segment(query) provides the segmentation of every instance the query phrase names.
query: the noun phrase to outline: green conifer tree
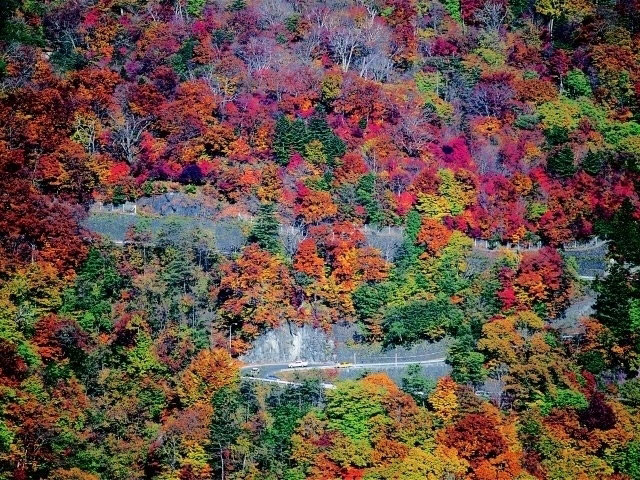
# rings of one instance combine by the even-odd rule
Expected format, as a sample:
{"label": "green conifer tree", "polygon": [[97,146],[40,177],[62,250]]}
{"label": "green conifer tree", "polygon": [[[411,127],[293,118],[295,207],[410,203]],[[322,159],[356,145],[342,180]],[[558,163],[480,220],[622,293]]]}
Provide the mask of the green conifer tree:
{"label": "green conifer tree", "polygon": [[189,284],[191,283],[194,277],[193,266],[187,257],[186,253],[173,247],[171,247],[166,250],[165,254],[168,260],[165,269],[163,273],[163,277],[169,288],[175,290],[179,293],[187,293]]}
{"label": "green conifer tree", "polygon": [[426,401],[432,391],[435,389],[436,383],[435,381],[425,376],[422,370],[422,366],[418,364],[408,365],[406,373],[402,378],[402,389],[413,397],[418,404],[425,406]]}
{"label": "green conifer tree", "polygon": [[260,206],[257,220],[251,231],[248,241],[256,243],[262,248],[272,253],[278,253],[281,249],[279,238],[279,223],[275,215],[275,209],[273,204],[269,203],[265,203]]}
{"label": "green conifer tree", "polygon": [[288,141],[290,148],[291,153],[296,152],[302,155],[305,151],[305,147],[309,140],[309,137],[307,132],[307,128],[304,122],[300,119],[296,119],[291,123],[287,136]]}
{"label": "green conifer tree", "polygon": [[370,223],[379,224],[382,220],[382,213],[379,208],[378,203],[375,197],[375,182],[376,178],[374,174],[366,174],[361,177],[356,188],[356,196],[360,205],[364,206],[367,212],[367,221]]}
{"label": "green conifer tree", "polygon": [[329,126],[324,115],[316,115],[309,121],[308,128],[309,135],[311,139],[318,140],[323,144],[325,154],[329,165],[335,165],[335,159],[343,156],[346,151],[346,146],[342,140],[336,136]]}
{"label": "green conifer tree", "polygon": [[607,154],[603,151],[594,151],[596,152],[590,150],[582,161],[581,166],[584,171],[590,175],[594,176],[598,174],[607,163]]}
{"label": "green conifer tree", "polygon": [[290,155],[290,145],[288,139],[288,133],[290,129],[290,122],[284,115],[279,117],[276,123],[274,135],[273,150],[275,156],[278,163],[285,165],[288,163]]}
{"label": "green conifer tree", "polygon": [[486,372],[483,366],[485,359],[484,355],[475,351],[475,341],[471,332],[469,325],[463,324],[458,329],[455,341],[450,346],[447,357],[447,361],[453,368],[451,376],[457,383],[467,383],[471,382],[476,383],[483,381],[486,376]]}
{"label": "green conifer tree", "polygon": [[574,175],[576,171],[576,168],[574,164],[574,156],[572,150],[568,145],[558,150],[550,153],[547,160],[547,168],[550,173],[557,177],[569,177]]}
{"label": "green conifer tree", "polygon": [[447,11],[456,21],[460,22],[462,21],[460,0],[444,0],[441,2]]}

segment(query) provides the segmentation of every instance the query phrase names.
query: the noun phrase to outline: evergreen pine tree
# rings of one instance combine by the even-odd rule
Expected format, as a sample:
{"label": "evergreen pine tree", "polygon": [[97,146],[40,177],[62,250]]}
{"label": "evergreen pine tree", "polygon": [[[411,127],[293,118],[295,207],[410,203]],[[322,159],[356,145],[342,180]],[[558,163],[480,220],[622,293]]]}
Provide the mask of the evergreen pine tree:
{"label": "evergreen pine tree", "polygon": [[451,16],[454,19],[459,22],[462,22],[461,9],[460,0],[443,0],[442,4],[447,11]]}
{"label": "evergreen pine tree", "polygon": [[417,260],[419,256],[423,251],[421,248],[416,245],[416,238],[421,226],[421,218],[419,213],[413,208],[407,215],[405,224],[404,239],[397,253],[395,261],[398,272],[403,272],[410,268]]}
{"label": "evergreen pine tree", "polygon": [[323,153],[327,158],[327,163],[331,166],[335,166],[335,159],[343,156],[346,151],[346,145],[340,138],[336,136],[328,125],[324,116],[316,115],[309,121],[308,125],[301,119],[290,121],[283,115],[277,121],[274,135],[273,148],[274,154],[278,162],[283,165],[287,164],[292,153],[296,152],[302,155],[306,155],[306,148],[310,141],[317,140],[322,144]]}
{"label": "evergreen pine tree", "polygon": [[233,12],[234,12],[242,10],[246,8],[246,0],[234,0],[228,5],[227,10]]}
{"label": "evergreen pine tree", "polygon": [[[640,353],[640,277],[639,269],[640,263],[640,222],[635,217],[635,208],[630,200],[626,199],[611,219],[600,223],[597,227],[598,233],[607,237],[608,241],[609,257],[615,261],[608,267],[607,275],[595,282],[598,295],[595,307],[595,317],[610,330],[616,344],[627,347],[636,353]],[[624,366],[629,370],[637,370],[637,366],[625,359],[628,364]]]}
{"label": "evergreen pine tree", "polygon": [[418,364],[408,365],[406,373],[402,378],[402,390],[409,394],[414,398],[416,402],[424,406],[427,398],[435,388],[437,382],[425,376],[422,370],[422,366]]}
{"label": "evergreen pine tree", "polygon": [[311,138],[308,134],[306,125],[301,119],[297,119],[291,122],[283,115],[277,121],[274,136],[273,147],[274,155],[279,163],[285,165],[289,162],[290,157],[292,153],[297,152],[303,155],[305,152],[305,147]]}
{"label": "evergreen pine tree", "polygon": [[287,135],[287,140],[290,147],[290,153],[296,152],[303,155],[305,151],[305,147],[308,142],[309,138],[306,125],[301,119],[295,119],[290,125]]}
{"label": "evergreen pine tree", "polygon": [[602,151],[594,151],[596,152],[590,150],[585,157],[582,162],[581,166],[584,171],[590,175],[594,176],[598,174],[606,164],[606,153]]}
{"label": "evergreen pine tree", "polygon": [[112,197],[112,201],[113,205],[118,206],[124,204],[127,200],[127,198],[121,185],[116,185],[113,189]]}
{"label": "evergreen pine tree", "polygon": [[276,253],[280,251],[279,231],[279,223],[275,215],[274,205],[270,203],[265,203],[260,206],[257,220],[251,231],[248,241],[256,243],[262,248],[272,253]]}
{"label": "evergreen pine tree", "polygon": [[375,174],[366,174],[361,177],[356,188],[356,195],[358,202],[367,210],[367,219],[369,223],[379,224],[382,220],[382,213],[375,198]]}
{"label": "evergreen pine tree", "polygon": [[562,145],[569,141],[569,133],[567,129],[563,127],[555,126],[555,125],[544,131],[545,138],[548,145],[550,147]]}
{"label": "evergreen pine tree", "polygon": [[85,312],[79,322],[87,331],[100,330],[108,331],[112,326],[111,309],[112,302],[119,297],[121,289],[125,288],[128,280],[120,275],[115,258],[107,253],[92,247],[85,262],[78,272],[74,287],[69,289],[65,293],[61,312],[72,315],[78,312]]}
{"label": "evergreen pine tree", "polygon": [[273,151],[278,163],[285,165],[288,163],[290,155],[290,146],[288,137],[288,133],[290,129],[290,123],[284,115],[279,117],[276,123],[274,135],[273,147]]}
{"label": "evergreen pine tree", "polygon": [[308,128],[309,136],[311,139],[318,140],[323,144],[325,154],[329,165],[335,165],[335,159],[344,155],[346,151],[346,145],[340,138],[336,136],[329,126],[324,116],[316,115],[309,121]]}
{"label": "evergreen pine tree", "polygon": [[356,312],[360,319],[364,321],[369,320],[377,315],[380,310],[388,303],[391,294],[390,283],[382,283],[373,285],[365,284],[353,292],[353,301]]}
{"label": "evergreen pine tree", "polygon": [[560,149],[549,154],[547,161],[547,168],[550,173],[557,177],[569,177],[574,175],[576,171],[576,168],[574,164],[574,158],[572,150],[569,146],[565,146]]}
{"label": "evergreen pine tree", "polygon": [[448,350],[447,361],[453,368],[451,376],[457,383],[467,383],[471,382],[476,383],[483,381],[486,376],[486,372],[483,366],[485,359],[484,355],[475,351],[475,341],[471,332],[469,325],[465,324],[458,328],[456,338]]}
{"label": "evergreen pine tree", "polygon": [[332,133],[329,128],[327,123],[325,117],[320,115],[314,115],[309,121],[308,126],[309,134],[313,139],[317,139],[321,141],[326,135],[328,129],[331,134]]}
{"label": "evergreen pine tree", "polygon": [[163,277],[169,288],[175,290],[179,293],[187,293],[187,286],[192,282],[194,275],[192,265],[184,252],[173,247],[167,249],[165,253],[168,259],[165,269],[163,273]]}
{"label": "evergreen pine tree", "polygon": [[234,445],[237,439],[243,432],[242,425],[245,420],[244,414],[249,411],[249,407],[253,410],[257,407],[252,400],[246,401],[250,394],[249,392],[241,392],[239,388],[235,387],[225,387],[215,392],[211,400],[211,403],[216,413],[213,417],[209,427],[211,441],[206,444],[209,451],[212,465],[215,469],[224,472],[224,453]]}

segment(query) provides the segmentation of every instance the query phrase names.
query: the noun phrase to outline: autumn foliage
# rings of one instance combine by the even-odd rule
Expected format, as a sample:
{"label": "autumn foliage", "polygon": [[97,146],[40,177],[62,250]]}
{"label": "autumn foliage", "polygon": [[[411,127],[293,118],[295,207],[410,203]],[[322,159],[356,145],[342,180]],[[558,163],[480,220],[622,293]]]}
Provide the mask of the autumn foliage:
{"label": "autumn foliage", "polygon": [[[0,10],[0,479],[105,480],[231,480],[598,479],[640,479],[639,384],[640,356],[640,5],[639,1],[535,0],[172,0],[5,0]],[[413,365],[397,383],[379,372],[337,383],[335,389],[299,377],[287,387],[247,379],[239,361],[266,332],[297,326],[351,333],[335,351],[378,351],[387,356],[396,349],[437,349],[438,380]]]}

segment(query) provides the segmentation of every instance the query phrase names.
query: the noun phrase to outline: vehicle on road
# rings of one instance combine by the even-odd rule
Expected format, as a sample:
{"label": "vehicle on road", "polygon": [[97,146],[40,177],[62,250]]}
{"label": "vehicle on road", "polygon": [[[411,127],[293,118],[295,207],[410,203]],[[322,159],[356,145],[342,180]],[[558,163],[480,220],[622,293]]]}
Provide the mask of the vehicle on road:
{"label": "vehicle on road", "polygon": [[309,364],[309,362],[308,361],[298,360],[299,361],[295,361],[288,364],[288,368],[303,368],[308,366]]}
{"label": "vehicle on road", "polygon": [[337,369],[338,368],[349,368],[353,366],[353,363],[347,362],[340,362],[336,364]]}
{"label": "vehicle on road", "polygon": [[258,367],[252,367],[249,374],[252,376],[258,376],[258,375],[260,372],[260,368]]}
{"label": "vehicle on road", "polygon": [[490,399],[490,392],[489,392],[485,390],[476,390],[475,393],[477,396],[488,399],[489,397]]}

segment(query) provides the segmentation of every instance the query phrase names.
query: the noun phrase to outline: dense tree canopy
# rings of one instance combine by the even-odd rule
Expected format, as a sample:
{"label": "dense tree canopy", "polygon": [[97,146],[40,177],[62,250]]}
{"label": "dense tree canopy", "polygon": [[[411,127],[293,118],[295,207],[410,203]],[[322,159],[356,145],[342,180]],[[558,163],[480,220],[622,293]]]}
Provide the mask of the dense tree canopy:
{"label": "dense tree canopy", "polygon": [[[76,480],[225,480],[640,479],[640,384],[640,1],[628,0],[6,0],[0,9],[0,480]],[[262,334],[285,323],[317,327],[330,335],[335,323],[357,329],[351,348],[409,348],[443,340],[449,374],[434,381],[414,364],[397,384],[382,373],[367,373],[328,389],[315,377],[282,387],[243,381],[239,359]],[[124,212],[130,201],[148,205],[166,194],[182,195],[195,204],[192,222],[158,221],[164,212],[141,210],[117,245],[89,230],[87,220],[102,203]],[[581,260],[576,244],[607,240],[605,265],[580,273],[579,260],[588,265],[591,244]],[[572,317],[570,309],[597,295],[595,302]]]}

